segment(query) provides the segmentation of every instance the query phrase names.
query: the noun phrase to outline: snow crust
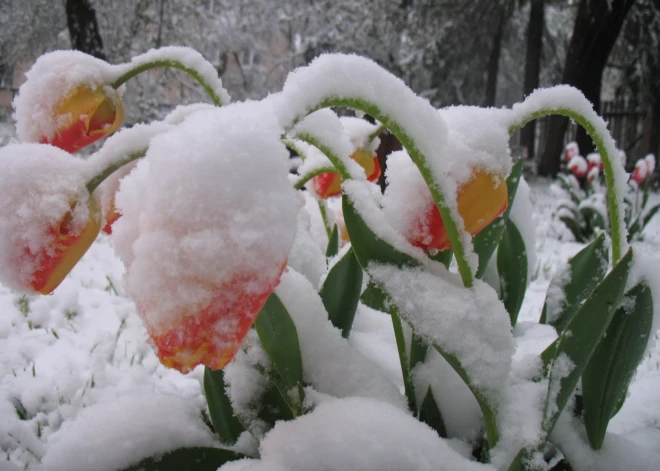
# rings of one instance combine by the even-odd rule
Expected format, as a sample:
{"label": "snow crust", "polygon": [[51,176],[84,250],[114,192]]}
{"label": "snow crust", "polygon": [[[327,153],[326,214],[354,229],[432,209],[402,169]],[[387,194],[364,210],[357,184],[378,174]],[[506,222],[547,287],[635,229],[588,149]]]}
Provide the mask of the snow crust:
{"label": "snow crust", "polygon": [[200,411],[191,402],[179,397],[150,393],[126,395],[115,400],[96,404],[81,411],[76,420],[53,435],[53,443],[43,461],[43,471],[88,471],[92,469],[100,471],[115,471],[136,463],[145,457],[161,454],[181,447],[202,446],[216,447],[217,443],[211,432],[201,419]]}
{"label": "snow crust", "polygon": [[456,357],[463,366],[474,387],[480,390],[494,403],[498,403],[506,387],[506,379],[510,372],[514,346],[509,317],[493,288],[478,279],[472,288],[463,287],[459,277],[438,265],[436,275],[422,270],[371,264],[366,271],[382,286],[399,309],[401,314],[428,343],[437,345]]}
{"label": "snow crust", "polygon": [[394,406],[377,400],[365,398],[349,398],[322,403],[312,412],[292,422],[279,422],[260,444],[260,461],[245,462],[245,466],[224,465],[220,471],[233,470],[253,471],[270,470],[306,471],[310,470],[327,471],[387,471],[416,470],[477,471],[496,470],[492,466],[469,461],[454,450],[429,427]]}

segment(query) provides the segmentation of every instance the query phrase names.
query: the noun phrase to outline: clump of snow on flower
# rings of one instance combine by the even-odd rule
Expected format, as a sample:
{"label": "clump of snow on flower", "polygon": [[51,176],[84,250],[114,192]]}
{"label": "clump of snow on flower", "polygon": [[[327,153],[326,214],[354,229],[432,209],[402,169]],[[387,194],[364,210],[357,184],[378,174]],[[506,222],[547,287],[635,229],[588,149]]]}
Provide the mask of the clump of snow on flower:
{"label": "clump of snow on flower", "polygon": [[427,471],[495,471],[493,466],[471,461],[453,449],[448,441],[441,440],[432,429],[404,412],[382,401],[364,398],[347,398],[321,404],[311,413],[290,422],[279,422],[266,436],[260,445],[260,460],[242,462],[240,468],[233,464],[222,466],[220,470],[239,469],[244,471],[279,470],[296,471],[321,470],[344,471],[397,471],[404,470]]}
{"label": "clump of snow on flower", "polygon": [[32,67],[26,73],[26,81],[20,88],[18,93],[13,102],[16,131],[19,138],[24,141],[37,142],[44,138],[51,139],[55,134],[58,128],[69,123],[60,120],[68,120],[70,116],[57,116],[56,108],[58,103],[72,93],[78,87],[83,85],[93,90],[101,86],[108,85],[111,81],[113,69],[111,65],[104,61],[79,51],[64,50],[50,52],[39,57]]}
{"label": "clump of snow on flower", "polygon": [[43,460],[43,468],[52,471],[87,471],[93,469],[99,471],[114,471],[137,463],[144,458],[165,453],[179,448],[201,446],[216,446],[217,442],[208,428],[201,419],[200,412],[191,401],[179,397],[150,393],[143,393],[135,395],[126,395],[117,399],[93,405],[81,411],[74,421],[63,428],[52,437],[53,442]]}
{"label": "clump of snow on flower", "polygon": [[89,214],[87,203],[89,196],[85,188],[84,162],[53,146],[41,144],[14,144],[0,148],[0,193],[3,197],[3,203],[0,207],[0,281],[7,287],[24,291],[40,261],[27,253],[38,254],[54,240],[55,235],[49,232],[61,222],[67,212],[71,211],[72,219],[72,230],[81,229],[88,220]]}
{"label": "clump of snow on flower", "polygon": [[439,264],[435,267],[437,274],[419,269],[370,264],[367,271],[373,279],[384,288],[402,315],[427,342],[438,346],[457,358],[465,370],[472,384],[494,403],[498,402],[506,386],[506,380],[509,374],[514,348],[509,316],[494,290],[480,280],[476,280],[473,288],[465,288],[457,275],[450,273]]}
{"label": "clump of snow on flower", "polygon": [[288,152],[280,140],[282,130],[273,119],[269,108],[257,103],[243,103],[196,113],[175,129],[153,139],[146,155],[131,174],[122,181],[115,203],[123,216],[113,227],[117,252],[127,268],[126,281],[127,292],[138,305],[149,306],[146,322],[163,329],[182,312],[192,313],[204,308],[217,294],[218,289],[238,278],[246,277],[250,280],[245,287],[248,292],[261,289],[277,277],[287,257],[294,238],[299,200],[288,181]]}
{"label": "clump of snow on flower", "polygon": [[373,124],[362,118],[350,117],[341,117],[340,121],[344,130],[355,150],[360,149],[365,149],[371,151],[374,155],[380,144],[380,139],[377,137],[370,140],[370,136],[378,129],[378,125]]}

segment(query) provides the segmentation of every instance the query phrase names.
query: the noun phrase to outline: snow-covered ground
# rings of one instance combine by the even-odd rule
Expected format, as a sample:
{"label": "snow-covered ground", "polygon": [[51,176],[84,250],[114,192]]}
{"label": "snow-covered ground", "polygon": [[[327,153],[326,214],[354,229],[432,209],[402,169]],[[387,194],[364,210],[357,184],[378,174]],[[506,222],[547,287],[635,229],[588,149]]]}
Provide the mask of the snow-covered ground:
{"label": "snow-covered ground", "polygon": [[[148,343],[147,335],[131,301],[125,297],[122,288],[123,266],[115,255],[108,238],[103,234],[53,295],[40,297],[22,296],[0,286],[0,464],[0,470],[19,469],[99,469],[80,457],[104,454],[131,454],[136,450],[115,449],[111,440],[132,428],[136,435],[135,449],[147,450],[160,440],[169,441],[167,426],[180,427],[192,418],[168,402],[154,403],[154,393],[176,396],[187,403],[192,411],[201,411],[205,406],[201,383],[203,371],[200,367],[187,375],[162,367]],[[531,328],[538,321],[549,281],[557,268],[581,248],[553,216],[555,201],[546,180],[531,183],[537,246],[537,266],[516,329],[520,331]],[[640,367],[624,407],[612,422],[609,430],[639,444],[644,449],[660,454],[660,349],[655,345]],[[356,319],[350,342],[368,358],[380,364],[388,377],[402,386],[395,341],[390,319],[364,309]],[[126,422],[109,414],[84,414],[84,408],[119,398],[130,398],[131,421]],[[645,230],[641,249],[653,255],[660,249],[660,217],[656,217]],[[262,454],[282,444],[273,437],[262,449]],[[354,401],[347,410],[368,409],[370,404]],[[542,350],[551,339],[541,335],[535,348]],[[333,416],[333,405],[327,405],[318,413]],[[660,201],[660,195],[653,194],[651,204]],[[295,435],[303,433],[305,427],[290,431]],[[168,407],[179,412],[168,418]],[[388,428],[387,422],[370,426]],[[198,445],[207,438],[195,436]],[[50,466],[40,464],[45,456]],[[415,445],[424,448],[420,438]],[[281,427],[279,438],[287,430]],[[392,407],[392,414],[401,414]]]}

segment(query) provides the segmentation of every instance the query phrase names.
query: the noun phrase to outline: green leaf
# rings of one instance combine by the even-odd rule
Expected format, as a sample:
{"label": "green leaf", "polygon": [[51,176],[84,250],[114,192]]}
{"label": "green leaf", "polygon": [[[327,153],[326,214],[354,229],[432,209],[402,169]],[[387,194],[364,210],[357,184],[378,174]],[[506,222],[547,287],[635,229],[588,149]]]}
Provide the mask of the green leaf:
{"label": "green leaf", "polygon": [[326,258],[331,258],[338,254],[339,248],[339,235],[338,226],[335,224],[333,227],[329,240],[326,252]]}
{"label": "green leaf", "polygon": [[607,227],[605,218],[603,214],[595,209],[588,206],[584,206],[580,208],[583,219],[588,222],[589,228],[590,228],[589,232],[591,233],[596,229],[606,230]]}
{"label": "green leaf", "polygon": [[[540,323],[553,325],[558,333],[562,332],[582,303],[604,277],[607,270],[608,252],[605,234],[601,232],[597,238],[570,259],[566,268],[570,272],[560,271],[551,281],[543,308]],[[552,319],[548,319],[548,308],[549,296],[556,296],[558,292],[563,292],[564,298],[561,310],[553,315]],[[563,279],[567,275],[568,280]]]}
{"label": "green leaf", "polygon": [[[298,385],[303,383],[303,374],[302,359],[296,326],[286,308],[275,293],[271,293],[254,324],[262,346],[268,355],[288,390],[298,389]],[[300,397],[298,404],[292,404],[295,411],[301,411],[303,397]]]}
{"label": "green leaf", "polygon": [[187,447],[178,449],[163,454],[145,458],[136,464],[122,469],[121,471],[215,471],[225,463],[245,458],[247,457],[230,450],[208,447]]}
{"label": "green leaf", "polygon": [[426,359],[428,351],[428,346],[422,339],[422,338],[413,331],[412,335],[410,352],[409,368],[411,372],[419,363],[423,363]]}
{"label": "green leaf", "polygon": [[604,337],[594,352],[582,376],[584,419],[587,432],[592,448],[601,449],[610,419],[615,415],[625,399],[627,390],[637,368],[642,359],[648,342],[652,334],[653,310],[653,301],[650,287],[644,282],[636,285],[625,294],[622,302],[617,309]]}
{"label": "green leaf", "polygon": [[211,421],[216,433],[222,442],[231,445],[235,444],[239,436],[245,429],[235,415],[229,399],[225,390],[224,372],[220,370],[215,371],[208,367],[205,367],[204,376],[204,390],[209,410]]}
{"label": "green leaf", "polygon": [[347,339],[351,330],[360,297],[362,286],[363,271],[351,247],[344,255],[330,270],[319,292],[321,298],[333,325],[342,331],[342,336]]}
{"label": "green leaf", "polygon": [[503,214],[483,230],[473,237],[473,244],[475,252],[478,256],[479,260],[479,266],[475,276],[480,279],[484,276],[486,268],[494,252],[500,241],[513,204],[521,176],[523,159],[519,159],[513,166],[510,174],[506,180],[508,195],[508,204],[506,209]]}
{"label": "green leaf", "polygon": [[437,432],[440,437],[447,438],[447,434],[443,418],[440,410],[433,396],[431,387],[429,384],[426,394],[419,411],[419,420],[424,423],[425,423]]}
{"label": "green leaf", "polygon": [[500,281],[500,288],[501,298],[510,316],[512,326],[515,326],[527,287],[527,273],[528,269],[527,256],[527,252],[524,241],[518,229],[513,221],[508,220],[498,248],[497,261],[497,265]]}
{"label": "green leaf", "polygon": [[654,206],[647,212],[646,212],[643,218],[643,222],[641,230],[643,230],[650,221],[654,216],[660,209],[660,204]]}
{"label": "green leaf", "polygon": [[371,308],[382,312],[389,313],[389,309],[387,305],[387,299],[385,293],[371,280],[369,280],[367,287],[362,294],[360,299],[362,303]]}
{"label": "green leaf", "polygon": [[[571,319],[563,333],[540,355],[547,372],[549,368],[549,383],[542,424],[542,428],[546,437],[550,434],[559,415],[566,405],[599,342],[605,333],[614,315],[615,310],[622,297],[630,268],[632,264],[632,249],[630,249],[614,268],[592,292]],[[573,368],[557,368],[559,356],[564,360],[570,360]]]}
{"label": "green leaf", "polygon": [[433,260],[443,264],[446,268],[449,268],[449,266],[453,257],[453,250],[449,249],[443,251],[441,251],[434,255],[428,257]]}
{"label": "green leaf", "polygon": [[567,215],[563,215],[558,217],[567,227],[571,231],[575,238],[577,242],[584,242],[585,240],[583,235],[582,230],[577,220]]}
{"label": "green leaf", "polygon": [[571,183],[570,178],[562,174],[557,174],[557,178],[559,181],[562,188],[567,191],[572,201],[577,205],[580,205],[581,199],[576,193],[575,189]]}
{"label": "green leaf", "polygon": [[497,410],[495,406],[491,405],[489,401],[479,388],[475,387],[459,360],[453,355],[444,350],[440,345],[434,343],[434,347],[438,351],[461,378],[472,392],[480,407],[484,420],[487,435],[488,447],[491,448],[495,446],[499,439],[499,434],[497,422]]}
{"label": "green leaf", "polygon": [[345,222],[353,250],[361,266],[366,270],[369,263],[376,263],[394,265],[399,267],[408,266],[421,266],[420,262],[411,256],[399,251],[377,236],[365,222],[356,210],[348,197],[345,194],[342,198],[343,212]]}

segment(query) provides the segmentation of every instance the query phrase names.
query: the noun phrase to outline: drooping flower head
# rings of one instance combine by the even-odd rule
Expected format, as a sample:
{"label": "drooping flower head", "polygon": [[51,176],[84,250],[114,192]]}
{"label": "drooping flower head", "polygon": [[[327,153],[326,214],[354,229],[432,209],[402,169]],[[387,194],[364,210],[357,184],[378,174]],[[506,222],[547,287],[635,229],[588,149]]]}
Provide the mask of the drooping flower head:
{"label": "drooping flower head", "polygon": [[589,171],[594,168],[598,168],[601,170],[603,169],[603,165],[602,160],[599,153],[589,153],[586,158],[587,160],[588,165],[588,169]]}
{"label": "drooping flower head", "polygon": [[[368,181],[377,181],[381,174],[381,170],[376,153],[380,140],[377,138],[370,140],[369,137],[378,127],[363,119],[348,117],[340,118],[344,131],[349,138],[354,149],[351,158],[359,164],[364,170]],[[342,179],[338,173],[329,172],[316,176],[313,180],[313,188],[315,193],[320,197],[324,199],[340,195]]]}
{"label": "drooping flower head", "polygon": [[648,170],[648,174],[649,176],[653,174],[655,169],[656,164],[656,160],[654,154],[649,154],[645,156],[644,160],[646,161]]}
{"label": "drooping flower head", "polygon": [[636,162],[632,177],[632,178],[636,183],[641,184],[646,180],[648,173],[649,175],[648,168],[648,164],[646,159],[640,159]]}
{"label": "drooping flower head", "polygon": [[55,51],[40,57],[26,74],[27,80],[21,87],[14,101],[15,117],[17,134],[23,141],[49,143],[69,152],[75,152],[102,138],[111,134],[122,125],[124,114],[120,92],[109,86],[112,78],[111,66],[104,61],[78,51]]}
{"label": "drooping flower head", "polygon": [[572,158],[578,155],[579,155],[579,147],[577,143],[573,141],[570,141],[565,147],[563,158],[566,163],[570,162]]}
{"label": "drooping flower head", "polygon": [[63,151],[52,146],[39,144],[14,144],[0,149],[0,192],[3,196],[3,203],[0,208],[0,281],[8,287],[24,292],[47,294],[53,291],[63,280],[92,244],[99,232],[102,218],[96,200],[89,195],[85,187],[86,180],[82,162]]}
{"label": "drooping flower head", "polygon": [[288,152],[280,140],[283,131],[265,105],[258,103],[242,103],[193,114],[173,130],[156,136],[151,142],[145,156],[121,183],[115,202],[123,215],[113,226],[113,239],[117,252],[127,269],[125,280],[126,290],[135,303],[163,365],[187,372],[201,363],[215,369],[222,368],[235,354],[264,303],[278,283],[294,239],[299,199],[288,180]]}
{"label": "drooping flower head", "polygon": [[572,158],[568,164],[568,169],[572,171],[574,175],[578,178],[583,178],[586,174],[588,170],[588,165],[587,161],[583,156],[577,155]]}

